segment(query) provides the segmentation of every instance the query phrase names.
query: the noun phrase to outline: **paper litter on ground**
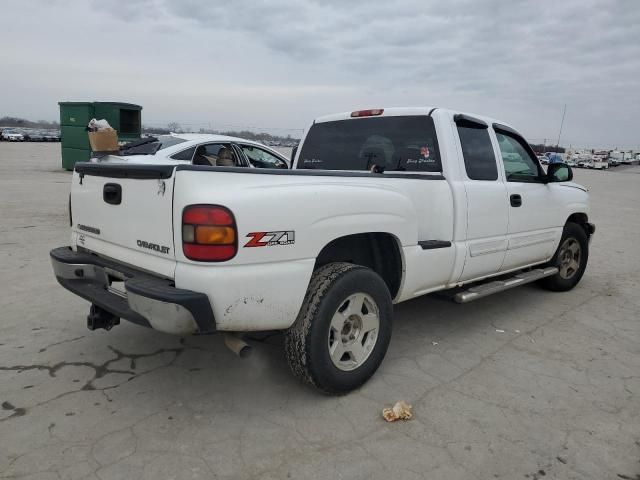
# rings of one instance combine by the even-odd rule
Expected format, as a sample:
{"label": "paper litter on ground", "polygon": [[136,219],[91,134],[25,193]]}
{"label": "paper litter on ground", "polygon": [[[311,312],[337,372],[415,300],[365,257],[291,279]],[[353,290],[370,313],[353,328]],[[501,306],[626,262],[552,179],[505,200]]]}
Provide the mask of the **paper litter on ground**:
{"label": "paper litter on ground", "polygon": [[382,412],[384,419],[388,422],[392,422],[398,420],[408,420],[412,418],[412,411],[411,413],[412,406],[403,401],[399,401],[391,408],[384,408]]}

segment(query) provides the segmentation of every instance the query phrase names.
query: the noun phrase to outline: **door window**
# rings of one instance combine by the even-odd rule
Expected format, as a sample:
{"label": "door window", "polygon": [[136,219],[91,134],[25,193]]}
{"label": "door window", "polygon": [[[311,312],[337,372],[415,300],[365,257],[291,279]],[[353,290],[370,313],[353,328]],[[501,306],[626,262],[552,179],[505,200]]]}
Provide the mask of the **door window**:
{"label": "door window", "polygon": [[237,156],[231,146],[229,145],[214,143],[216,144],[209,144],[199,145],[196,149],[193,161],[193,165],[220,166],[238,166]]}
{"label": "door window", "polygon": [[507,181],[512,182],[540,182],[543,174],[537,160],[528,150],[525,146],[524,140],[512,134],[496,130],[496,135],[500,149]]}
{"label": "door window", "polygon": [[473,180],[484,180],[495,181],[498,177],[497,165],[495,155],[487,127],[480,126],[476,124],[458,122],[457,128],[461,144],[466,172],[468,177]]}
{"label": "door window", "polygon": [[250,145],[240,145],[240,147],[252,166],[256,168],[275,168],[284,169],[288,168],[287,163],[280,158],[269,152],[258,147]]}

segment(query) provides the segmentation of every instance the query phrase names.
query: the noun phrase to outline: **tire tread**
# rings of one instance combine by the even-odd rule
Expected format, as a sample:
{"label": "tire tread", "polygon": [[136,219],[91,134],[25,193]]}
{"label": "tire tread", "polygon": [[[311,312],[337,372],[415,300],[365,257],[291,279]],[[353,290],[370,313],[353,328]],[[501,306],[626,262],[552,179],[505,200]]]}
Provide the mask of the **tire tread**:
{"label": "tire tread", "polygon": [[295,322],[288,330],[285,337],[285,354],[289,365],[294,375],[303,381],[327,393],[334,393],[320,384],[313,378],[311,360],[308,350],[309,333],[314,318],[324,297],[331,286],[337,279],[349,272],[364,267],[344,262],[334,262],[321,267],[314,272],[305,296],[302,307]]}

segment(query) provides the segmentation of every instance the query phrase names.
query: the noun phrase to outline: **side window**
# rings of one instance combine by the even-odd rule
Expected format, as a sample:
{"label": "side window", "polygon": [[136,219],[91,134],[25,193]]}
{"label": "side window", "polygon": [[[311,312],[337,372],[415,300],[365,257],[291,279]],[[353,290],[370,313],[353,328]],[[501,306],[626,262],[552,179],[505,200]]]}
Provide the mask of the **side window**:
{"label": "side window", "polygon": [[193,157],[196,147],[193,147],[186,150],[184,150],[173,155],[170,158],[178,160],[185,160],[190,161]]}
{"label": "side window", "polygon": [[498,177],[497,165],[495,155],[487,127],[469,122],[459,122],[457,125],[458,134],[460,139],[465,167],[468,177],[473,180],[482,180],[495,181]]}
{"label": "side window", "polygon": [[235,153],[230,145],[214,143],[210,144],[199,145],[196,149],[193,161],[193,165],[218,166],[237,166],[238,162]]}
{"label": "side window", "polygon": [[249,145],[240,145],[240,147],[252,166],[256,168],[275,168],[284,169],[288,168],[287,163],[283,161],[283,160],[267,151],[257,147]]}
{"label": "side window", "polygon": [[507,181],[518,182],[538,182],[542,174],[539,165],[526,148],[522,139],[509,133],[498,130],[496,130],[496,135],[499,145],[504,166]]}

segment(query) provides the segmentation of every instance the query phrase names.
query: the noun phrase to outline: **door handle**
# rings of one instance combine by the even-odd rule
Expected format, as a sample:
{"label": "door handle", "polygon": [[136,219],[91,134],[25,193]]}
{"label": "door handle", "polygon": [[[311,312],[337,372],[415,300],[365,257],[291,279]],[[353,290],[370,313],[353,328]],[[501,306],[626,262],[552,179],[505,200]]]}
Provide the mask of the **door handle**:
{"label": "door handle", "polygon": [[121,185],[113,183],[106,183],[103,188],[103,200],[107,203],[114,205],[120,205],[122,198],[122,192]]}
{"label": "door handle", "polygon": [[512,207],[520,207],[522,204],[522,199],[521,195],[517,194],[513,194],[511,195],[510,196],[510,203]]}

